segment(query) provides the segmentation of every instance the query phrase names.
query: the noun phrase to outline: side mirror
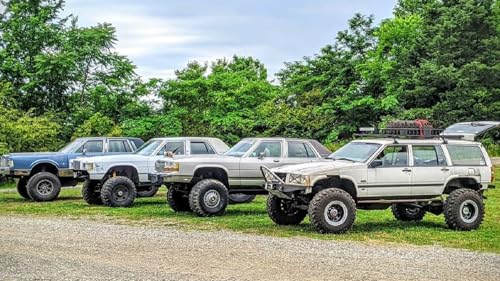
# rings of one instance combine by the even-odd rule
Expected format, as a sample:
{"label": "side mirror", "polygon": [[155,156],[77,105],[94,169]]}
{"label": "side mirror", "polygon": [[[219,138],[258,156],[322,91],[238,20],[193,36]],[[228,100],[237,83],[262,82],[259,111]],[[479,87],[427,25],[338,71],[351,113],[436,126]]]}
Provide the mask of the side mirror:
{"label": "side mirror", "polygon": [[371,169],[372,168],[377,168],[375,167],[381,166],[383,165],[383,161],[379,159],[375,159],[377,160],[373,160],[370,164]]}
{"label": "side mirror", "polygon": [[164,155],[166,157],[170,157],[171,158],[175,155],[174,152],[170,151],[166,151]]}
{"label": "side mirror", "polygon": [[260,152],[258,155],[258,159],[263,159],[265,155],[265,152]]}
{"label": "side mirror", "polygon": [[82,150],[82,154],[85,155],[86,155],[87,151],[87,149],[85,148]]}

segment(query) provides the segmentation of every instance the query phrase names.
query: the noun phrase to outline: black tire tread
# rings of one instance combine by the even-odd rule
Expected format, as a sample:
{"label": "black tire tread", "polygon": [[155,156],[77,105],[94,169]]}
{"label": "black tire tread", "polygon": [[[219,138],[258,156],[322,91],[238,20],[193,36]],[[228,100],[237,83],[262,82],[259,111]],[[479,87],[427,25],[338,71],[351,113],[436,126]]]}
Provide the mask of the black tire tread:
{"label": "black tire tread", "polygon": [[[308,212],[310,219],[311,223],[316,230],[321,233],[333,233],[337,234],[344,233],[349,230],[352,226],[355,220],[356,216],[356,204],[353,198],[346,191],[336,188],[329,188],[321,191],[316,194],[313,198],[309,204],[309,208]],[[339,196],[344,198],[347,204],[347,208],[352,208],[354,211],[352,215],[347,218],[347,222],[348,226],[340,230],[336,231],[331,231],[322,226],[322,220],[323,212],[319,209],[321,209],[321,204],[331,196]]]}
{"label": "black tire tread", "polygon": [[151,185],[151,189],[145,190],[143,190],[137,191],[137,197],[152,197],[156,195],[160,187],[159,185]]}
{"label": "black tire tread", "polygon": [[27,188],[27,182],[26,178],[23,177],[19,179],[16,186],[18,194],[22,196],[22,197],[26,199],[31,200],[31,198],[28,193]]}
{"label": "black tire tread", "polygon": [[[107,206],[114,207],[129,207],[133,204],[135,199],[137,195],[137,191],[133,182],[129,178],[121,176],[115,176],[117,177],[112,177],[107,180],[103,185],[101,189],[101,199],[103,204]],[[131,188],[131,196],[132,200],[125,204],[117,205],[113,203],[112,198],[112,191],[114,186],[120,184],[128,185],[133,188]]]}
{"label": "black tire tread", "polygon": [[[456,230],[460,230],[469,231],[478,228],[481,224],[484,218],[485,211],[484,204],[482,200],[481,195],[476,191],[471,189],[465,188],[461,188],[455,190],[450,193],[448,197],[445,201],[443,206],[444,212],[445,221],[449,228]],[[479,215],[478,219],[474,225],[466,225],[461,223],[459,218],[455,215],[457,212],[456,208],[460,207],[461,201],[464,196],[467,197],[476,197],[473,199],[477,199],[481,202],[478,207],[480,208]]]}
{"label": "black tire tread", "polygon": [[[229,194],[227,189],[223,183],[217,180],[213,179],[203,179],[194,185],[189,195],[189,204],[191,209],[196,215],[204,217],[213,216],[219,216],[224,214],[227,206],[228,198],[227,200]],[[203,207],[202,200],[200,200],[201,195],[209,186],[214,184],[220,186],[224,194],[220,194],[221,200],[225,200],[225,206],[220,211],[216,212],[210,212],[206,211]]]}
{"label": "black tire tread", "polygon": [[239,195],[241,193],[232,193],[234,194],[229,194],[229,203],[232,204],[240,204],[249,203],[253,201],[256,197],[256,195],[254,194],[244,194],[244,199],[242,199],[238,197],[234,197],[234,195],[238,194]]}
{"label": "black tire tread", "polygon": [[281,200],[287,200],[272,195],[270,194],[267,199],[266,206],[267,204],[267,212],[272,221],[279,225],[297,225],[301,223],[307,215],[307,211],[303,210],[297,209],[297,213],[293,215],[288,215],[283,213],[280,206]]}
{"label": "black tire tread", "polygon": [[169,187],[167,193],[167,201],[172,210],[179,212],[191,211],[191,209],[189,203],[189,198],[187,197],[183,197],[182,194],[173,187]]}
{"label": "black tire tread", "polygon": [[90,205],[102,205],[103,203],[100,194],[97,192],[95,192],[95,188],[98,183],[90,181],[91,180],[86,180],[83,184],[82,190],[82,194],[84,201]]}
{"label": "black tire tread", "polygon": [[[51,201],[55,200],[58,196],[60,192],[61,188],[61,183],[57,175],[53,174],[49,172],[39,172],[34,175],[30,177],[30,178],[27,182],[27,192],[29,196],[32,200],[40,202]],[[47,178],[53,182],[54,187],[55,191],[49,196],[44,198],[45,197],[38,196],[35,190],[36,188],[36,183],[43,178]]]}

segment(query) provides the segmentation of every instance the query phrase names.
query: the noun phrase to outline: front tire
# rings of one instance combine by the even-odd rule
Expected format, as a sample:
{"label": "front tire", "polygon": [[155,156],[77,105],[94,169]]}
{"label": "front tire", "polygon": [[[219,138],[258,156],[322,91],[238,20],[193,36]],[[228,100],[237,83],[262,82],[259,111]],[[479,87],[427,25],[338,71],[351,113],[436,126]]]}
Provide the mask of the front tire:
{"label": "front tire", "polygon": [[189,196],[177,190],[173,187],[169,187],[167,193],[167,201],[172,210],[176,211],[177,212],[187,212],[191,211],[191,209],[189,203]]}
{"label": "front tire", "polygon": [[160,187],[159,185],[153,185],[149,186],[145,189],[137,191],[137,197],[151,197],[155,196],[158,191]]}
{"label": "front tire", "polygon": [[84,201],[90,205],[102,205],[103,203],[99,192],[96,191],[96,189],[99,184],[99,182],[89,180],[85,180],[85,181],[82,188],[82,194]]}
{"label": "front tire", "polygon": [[35,201],[42,202],[55,200],[58,196],[60,192],[61,188],[61,182],[57,176],[49,172],[39,172],[30,178],[27,183],[27,192],[30,198]]}
{"label": "front tire", "polygon": [[194,185],[189,195],[189,202],[191,210],[196,214],[203,217],[212,216],[223,215],[227,206],[228,202],[228,191],[225,185],[221,182],[217,180],[213,179],[203,179]]}
{"label": "front tire", "polygon": [[293,201],[281,198],[273,195],[269,195],[267,199],[267,212],[272,221],[279,225],[297,225],[301,223],[307,214],[307,211],[295,208],[294,209],[292,205]]}
{"label": "front tire", "polygon": [[397,220],[404,221],[421,221],[425,215],[426,214],[426,210],[422,208],[416,207],[412,207],[407,205],[401,204],[393,204],[391,207],[392,212],[394,216]]}
{"label": "front tire", "polygon": [[467,231],[479,228],[483,220],[485,211],[484,207],[484,203],[480,194],[472,189],[463,188],[461,189],[457,189],[450,193],[444,204],[444,214],[447,225],[452,229],[459,230],[463,230]]}
{"label": "front tire", "polygon": [[321,233],[335,233],[333,234],[343,233],[349,230],[353,225],[356,215],[356,206],[354,200],[348,193],[343,190],[335,188],[329,188],[319,192],[314,196],[309,205],[308,213],[312,224],[317,231]]}
{"label": "front tire", "polygon": [[137,193],[135,185],[129,178],[121,176],[117,176],[108,179],[103,185],[101,192],[101,199],[104,205],[112,207],[128,207],[132,205],[137,195]]}
{"label": "front tire", "polygon": [[27,188],[27,181],[25,177],[22,177],[18,180],[17,185],[17,190],[19,194],[20,195],[24,198],[30,200],[32,200],[31,199],[28,193]]}

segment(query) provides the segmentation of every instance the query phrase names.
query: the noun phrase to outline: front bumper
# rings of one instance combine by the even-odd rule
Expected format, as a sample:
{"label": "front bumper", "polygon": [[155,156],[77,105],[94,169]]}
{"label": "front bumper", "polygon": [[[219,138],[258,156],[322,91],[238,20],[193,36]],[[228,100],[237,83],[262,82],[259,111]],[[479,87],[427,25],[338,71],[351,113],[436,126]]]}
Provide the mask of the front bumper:
{"label": "front bumper", "polygon": [[163,172],[154,172],[148,174],[148,178],[153,184],[174,183],[187,183],[191,182],[193,177],[192,176],[180,175],[176,172],[169,173]]}
{"label": "front bumper", "polygon": [[308,193],[309,188],[303,186],[285,183],[285,181],[273,172],[268,168],[262,165],[260,168],[264,178],[265,179],[264,188],[266,190],[271,194],[279,197],[289,199],[290,197],[289,195],[294,192],[301,191]]}
{"label": "front bumper", "polygon": [[[0,176],[11,176],[11,172],[10,167],[0,167]],[[13,171],[12,172],[13,174]]]}
{"label": "front bumper", "polygon": [[16,169],[14,170],[9,167],[0,167],[0,176],[12,177],[16,177],[29,176],[31,171],[26,169]]}

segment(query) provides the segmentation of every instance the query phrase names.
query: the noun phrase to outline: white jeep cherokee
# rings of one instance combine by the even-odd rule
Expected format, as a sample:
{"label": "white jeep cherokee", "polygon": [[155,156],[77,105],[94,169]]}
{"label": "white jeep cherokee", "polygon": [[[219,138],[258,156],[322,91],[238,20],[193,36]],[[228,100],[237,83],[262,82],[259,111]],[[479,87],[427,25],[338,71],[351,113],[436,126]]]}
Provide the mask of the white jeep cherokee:
{"label": "white jeep cherokee", "polygon": [[483,192],[489,188],[493,188],[494,177],[492,163],[481,143],[459,140],[448,140],[444,139],[426,140],[394,139],[369,139],[352,141],[328,157],[330,162],[317,162],[284,166],[272,169],[262,166],[261,170],[266,181],[265,188],[270,194],[267,203],[268,216],[277,224],[284,225],[299,224],[308,214],[315,229],[322,233],[341,233],[350,229],[356,217],[356,209],[385,209],[391,206],[396,219],[406,221],[420,221],[428,211],[437,215],[444,213],[447,225],[452,229],[469,230],[478,228],[483,220],[484,213]]}
{"label": "white jeep cherokee", "polygon": [[102,204],[113,207],[126,207],[132,205],[137,196],[142,197],[151,196],[155,194],[161,184],[152,183],[148,178],[148,174],[154,171],[155,162],[166,157],[175,155],[176,159],[196,155],[221,154],[230,148],[221,140],[216,138],[202,137],[174,137],[172,138],[155,138],[148,141],[132,154],[126,154],[113,156],[109,156],[78,158],[71,162],[71,168],[77,178],[84,178],[85,180],[82,190],[83,197],[86,202],[90,204]]}

